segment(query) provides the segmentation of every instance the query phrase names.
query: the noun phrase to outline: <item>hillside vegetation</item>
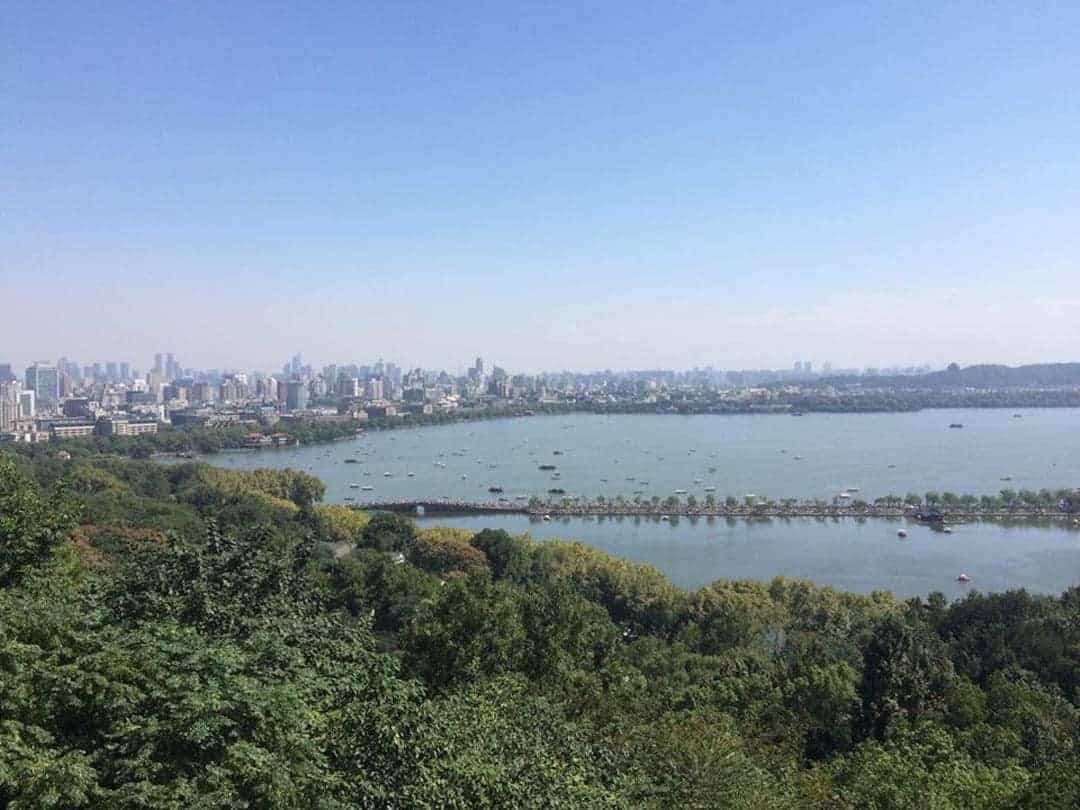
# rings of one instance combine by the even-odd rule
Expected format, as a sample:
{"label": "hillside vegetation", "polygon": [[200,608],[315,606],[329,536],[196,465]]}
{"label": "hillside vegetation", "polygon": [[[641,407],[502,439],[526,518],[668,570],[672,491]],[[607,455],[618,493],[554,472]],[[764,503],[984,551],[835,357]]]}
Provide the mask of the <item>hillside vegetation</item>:
{"label": "hillside vegetation", "polygon": [[198,464],[162,465],[88,454],[73,459],[0,453],[0,805],[25,808],[494,808],[498,807],[633,808],[1040,808],[1080,806],[1080,588],[1056,597],[975,593],[950,605],[939,593],[902,603],[886,592],[862,597],[783,578],[767,583],[721,580],[693,592],[680,591],[653,568],[627,563],[575,542],[538,543],[500,531],[418,530],[408,519],[321,505],[322,483],[300,472],[226,472]]}

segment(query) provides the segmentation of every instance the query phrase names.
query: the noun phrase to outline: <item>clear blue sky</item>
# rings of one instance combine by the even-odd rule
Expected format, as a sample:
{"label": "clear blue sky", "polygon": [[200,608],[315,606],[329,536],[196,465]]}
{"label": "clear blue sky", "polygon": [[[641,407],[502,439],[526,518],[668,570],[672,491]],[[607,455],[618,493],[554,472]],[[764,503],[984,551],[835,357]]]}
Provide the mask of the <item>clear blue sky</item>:
{"label": "clear blue sky", "polygon": [[0,13],[0,363],[68,355],[82,361],[128,359],[145,368],[152,352],[172,350],[193,366],[274,368],[296,349],[316,363],[388,356],[413,364],[459,368],[477,354],[513,369],[675,366],[784,366],[801,359],[847,364],[1080,360],[1080,3],[529,3],[9,2]]}

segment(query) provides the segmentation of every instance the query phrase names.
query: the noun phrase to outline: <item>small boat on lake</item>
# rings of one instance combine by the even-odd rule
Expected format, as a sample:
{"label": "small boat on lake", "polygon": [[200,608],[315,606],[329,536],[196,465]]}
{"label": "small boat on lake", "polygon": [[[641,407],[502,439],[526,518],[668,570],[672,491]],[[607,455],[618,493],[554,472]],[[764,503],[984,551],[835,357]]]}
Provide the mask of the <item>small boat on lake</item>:
{"label": "small boat on lake", "polygon": [[965,573],[960,573],[956,579],[957,582],[964,583],[970,582],[970,577]]}
{"label": "small boat on lake", "polygon": [[897,531],[897,536],[902,539],[907,537],[908,533],[905,529],[901,529]]}
{"label": "small boat on lake", "polygon": [[961,423],[950,423],[948,428],[954,429],[958,429],[963,428],[963,424]]}
{"label": "small boat on lake", "polygon": [[504,492],[503,488],[499,486],[492,486],[488,488],[488,492],[495,494],[500,494]]}
{"label": "small boat on lake", "polygon": [[369,485],[368,485],[361,487],[362,492],[363,491],[373,491],[374,487]]}

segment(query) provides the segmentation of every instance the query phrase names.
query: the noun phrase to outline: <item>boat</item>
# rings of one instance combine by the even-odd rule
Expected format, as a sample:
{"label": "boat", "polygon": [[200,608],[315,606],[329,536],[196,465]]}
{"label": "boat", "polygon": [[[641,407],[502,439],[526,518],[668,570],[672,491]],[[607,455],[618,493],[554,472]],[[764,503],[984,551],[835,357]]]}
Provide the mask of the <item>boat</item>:
{"label": "boat", "polygon": [[413,472],[408,472],[406,476],[411,478],[416,476],[415,475]]}
{"label": "boat", "polygon": [[345,496],[343,499],[344,501],[349,502],[355,501],[355,498],[351,496]]}
{"label": "boat", "polygon": [[860,488],[858,487],[848,487],[844,490],[849,493],[856,493],[860,492]]}
{"label": "boat", "polygon": [[1014,413],[1012,416],[1012,418],[1017,418],[1015,419],[1022,418],[1022,414],[1018,413]]}
{"label": "boat", "polygon": [[900,529],[899,531],[898,529],[897,536],[900,538],[905,538],[908,536],[908,532],[904,529]]}
{"label": "boat", "polygon": [[799,460],[803,460],[804,457],[801,455],[795,455],[793,458],[798,461]]}
{"label": "boat", "polygon": [[363,491],[373,491],[374,487],[369,485],[366,485],[361,487],[362,492]]}
{"label": "boat", "polygon": [[694,485],[695,484],[699,484],[703,483],[703,479],[697,478],[693,480]]}
{"label": "boat", "polygon": [[498,486],[492,486],[488,488],[488,492],[491,493],[499,494],[504,492],[503,488]]}
{"label": "boat", "polygon": [[1009,482],[1013,480],[1013,479],[1011,475],[1005,475],[1007,476],[1003,476],[1000,480],[1004,482]]}
{"label": "boat", "polygon": [[543,471],[557,470],[557,465],[551,464],[543,464],[539,465],[539,469]]}
{"label": "boat", "polygon": [[965,573],[960,573],[955,580],[958,582],[965,583],[970,582],[970,577]]}
{"label": "boat", "polygon": [[562,455],[563,453],[563,451],[559,450],[554,450],[553,453],[553,455]]}
{"label": "boat", "polygon": [[687,490],[683,489],[675,489],[673,494],[679,495],[683,495],[687,494]]}
{"label": "boat", "polygon": [[963,424],[961,423],[950,423],[948,428],[955,429],[963,428]]}
{"label": "boat", "polygon": [[357,489],[360,485],[357,483],[349,483],[349,488],[353,489]]}
{"label": "boat", "polygon": [[561,495],[566,493],[565,489],[561,488],[552,488],[548,490],[548,494],[557,495]]}
{"label": "boat", "polygon": [[803,416],[803,413],[800,411],[792,411],[791,414],[793,416]]}
{"label": "boat", "polygon": [[670,519],[671,518],[667,515],[661,515],[661,518],[659,518],[663,521],[669,521]]}
{"label": "boat", "polygon": [[467,474],[462,474],[461,477],[462,480],[466,480],[468,478]]}
{"label": "boat", "polygon": [[346,458],[343,463],[350,464],[354,464],[359,463],[357,459],[353,458]]}
{"label": "boat", "polygon": [[391,472],[384,472],[382,477],[389,478],[394,476]]}
{"label": "boat", "polygon": [[704,487],[704,492],[715,492],[717,491],[717,487],[713,486],[708,486]]}
{"label": "boat", "polygon": [[942,529],[943,533],[947,534],[951,534],[952,532],[952,528],[948,526],[943,526]]}
{"label": "boat", "polygon": [[547,514],[545,514],[541,517],[543,521],[548,522],[552,520],[551,515]]}

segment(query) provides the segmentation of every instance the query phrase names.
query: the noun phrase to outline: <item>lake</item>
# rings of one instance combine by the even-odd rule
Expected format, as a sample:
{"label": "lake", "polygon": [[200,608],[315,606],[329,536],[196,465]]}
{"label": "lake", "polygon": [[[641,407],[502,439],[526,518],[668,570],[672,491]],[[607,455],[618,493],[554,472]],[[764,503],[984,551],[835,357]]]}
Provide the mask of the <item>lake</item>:
{"label": "lake", "polygon": [[[540,495],[557,486],[576,496],[666,496],[681,488],[702,498],[708,486],[718,494],[830,499],[845,487],[860,487],[860,498],[934,490],[982,494],[1009,488],[1080,487],[1080,409],[974,410],[870,414],[742,415],[566,415],[497,420],[372,433],[358,439],[328,445],[219,454],[205,460],[226,468],[289,467],[309,472],[326,482],[328,502],[422,498],[489,500],[488,486],[502,486],[505,497]],[[861,593],[883,587],[903,596],[941,590],[954,596],[969,587],[991,590],[1022,586],[1041,592],[1060,592],[1080,575],[1080,534],[1071,529],[979,523],[958,527],[952,536],[913,526],[906,542],[895,537],[900,525],[884,521],[681,521],[672,525],[634,518],[532,522],[526,516],[486,515],[466,518],[440,518],[438,522],[472,527],[497,526],[543,538],[554,536],[578,539],[611,553],[657,566],[681,586],[692,587],[723,577],[766,579],[782,573]],[[962,571],[972,576],[972,586],[960,586],[953,580]],[[540,464],[558,466],[556,471],[539,471]]]}
{"label": "lake", "polygon": [[[1076,583],[1080,572],[1080,530],[1059,522],[1052,525],[1008,524],[982,522],[954,525],[952,535],[902,519],[891,520],[817,519],[807,518],[755,520],[715,518],[682,519],[669,523],[650,518],[556,518],[548,522],[522,515],[439,516],[420,520],[421,525],[450,525],[477,531],[483,528],[500,528],[514,534],[527,532],[537,541],[555,538],[579,540],[612,555],[655,566],[678,586],[692,589],[721,578],[767,580],[779,575],[808,579],[846,591],[864,593],[884,589],[904,598],[937,590],[954,599],[970,590],[995,591],[1023,587],[1035,592],[1057,594]],[[966,584],[955,582],[962,571],[972,579]],[[901,527],[909,533],[907,539],[896,536]]]}
{"label": "lake", "polygon": [[[327,501],[337,502],[348,496],[374,500],[417,498],[489,499],[488,487],[503,486],[506,496],[545,494],[550,487],[561,487],[570,495],[668,495],[680,488],[702,497],[705,487],[716,487],[717,496],[755,494],[776,498],[830,498],[846,487],[861,487],[861,497],[948,490],[958,493],[987,494],[1009,489],[1080,486],[1080,409],[1023,410],[1019,419],[1010,410],[939,410],[888,414],[724,415],[680,416],[583,414],[519,418],[370,433],[358,440],[297,448],[224,453],[205,459],[223,467],[287,466],[313,473],[327,484]],[[351,490],[350,483],[373,487],[370,491]],[[558,471],[540,471],[540,464],[555,464]],[[950,422],[964,424],[963,429],[949,429]]]}

